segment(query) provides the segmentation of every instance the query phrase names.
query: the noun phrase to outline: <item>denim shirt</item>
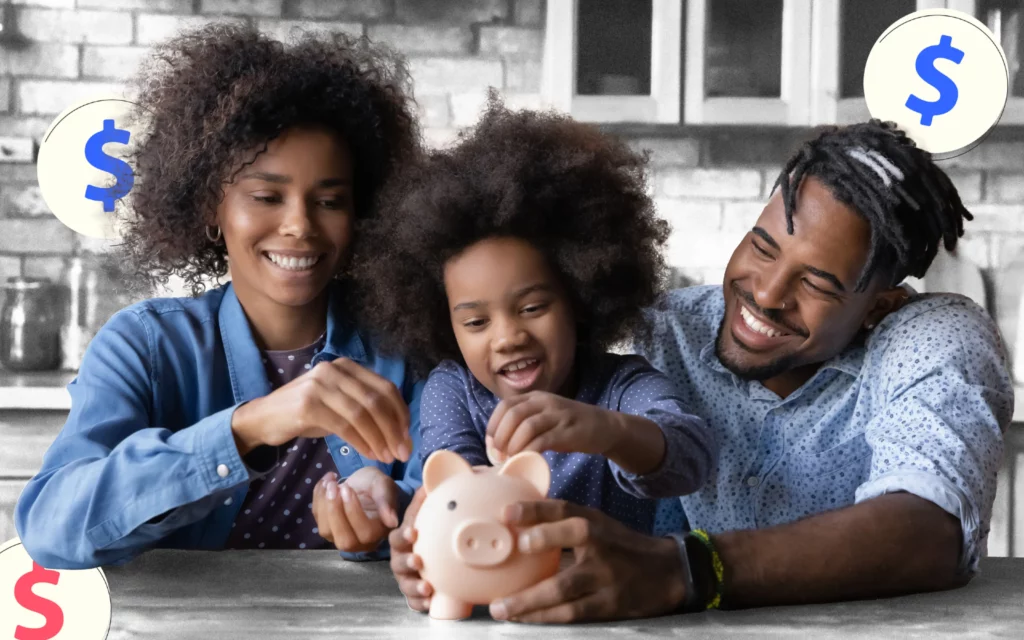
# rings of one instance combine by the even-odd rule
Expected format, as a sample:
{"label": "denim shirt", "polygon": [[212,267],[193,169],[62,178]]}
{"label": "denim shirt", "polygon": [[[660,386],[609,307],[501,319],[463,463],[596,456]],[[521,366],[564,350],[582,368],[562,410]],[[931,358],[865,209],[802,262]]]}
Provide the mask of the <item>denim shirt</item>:
{"label": "denim shirt", "polygon": [[[238,453],[230,425],[233,412],[245,402],[267,395],[271,389],[246,317],[230,283],[196,298],[159,298],[140,302],[116,313],[89,344],[76,378],[67,386],[73,402],[66,424],[44,456],[42,467],[25,488],[14,511],[17,532],[30,557],[43,566],[56,569],[78,569],[126,562],[149,548],[222,549],[252,480],[270,471],[250,468]],[[396,480],[401,492],[399,514],[403,513],[421,480],[418,404],[423,382],[411,378],[404,361],[378,356],[345,319],[340,285],[330,287],[325,347],[313,357],[313,364],[345,357],[395,383],[409,405],[414,452],[408,463],[386,464],[365,459],[334,434],[325,438],[341,478],[365,466],[374,465]],[[351,559],[373,559],[387,555],[386,539],[374,553],[342,554]]]}

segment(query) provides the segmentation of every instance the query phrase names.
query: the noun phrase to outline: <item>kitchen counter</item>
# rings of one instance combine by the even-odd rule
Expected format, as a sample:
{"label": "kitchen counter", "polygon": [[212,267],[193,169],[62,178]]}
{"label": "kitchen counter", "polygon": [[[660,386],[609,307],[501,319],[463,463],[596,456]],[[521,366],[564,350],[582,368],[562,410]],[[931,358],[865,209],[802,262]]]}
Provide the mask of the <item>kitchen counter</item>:
{"label": "kitchen counter", "polygon": [[918,638],[1019,637],[1024,625],[1024,559],[984,558],[981,573],[967,586],[957,590],[879,600],[820,605],[766,608],[743,611],[718,611],[621,622],[546,627],[492,621],[482,607],[470,621],[434,621],[407,608],[385,562],[356,563],[343,561],[334,551],[238,551],[210,552],[155,550],[123,566],[106,568],[112,599],[112,619],[109,640],[198,638],[247,639],[430,638],[444,639],[525,638],[567,639],[676,637],[690,639],[783,638],[827,640],[844,638],[913,640]]}
{"label": "kitchen counter", "polygon": [[71,399],[65,387],[74,379],[76,373],[59,371],[19,373],[0,370],[0,409],[20,409],[69,410],[71,406]]}

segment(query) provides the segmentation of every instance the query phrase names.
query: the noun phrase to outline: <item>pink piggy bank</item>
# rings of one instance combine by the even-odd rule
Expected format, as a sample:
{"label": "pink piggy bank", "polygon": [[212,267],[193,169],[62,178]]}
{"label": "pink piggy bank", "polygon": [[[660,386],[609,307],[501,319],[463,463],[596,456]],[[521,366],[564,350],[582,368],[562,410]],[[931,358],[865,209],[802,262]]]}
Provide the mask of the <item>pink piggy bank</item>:
{"label": "pink piggy bank", "polygon": [[545,498],[550,484],[550,470],[546,461],[539,453],[528,451],[513,456],[500,467],[472,467],[459,455],[450,451],[440,450],[430,455],[423,468],[423,485],[427,494],[415,520],[417,537],[413,550],[423,562],[421,575],[434,589],[429,611],[431,618],[450,620],[470,617],[473,605],[486,605],[494,600],[519,591],[555,574],[559,568],[560,550],[540,554],[521,554],[517,548],[518,530],[511,529],[501,522],[502,509],[507,505],[522,501],[533,501]]}

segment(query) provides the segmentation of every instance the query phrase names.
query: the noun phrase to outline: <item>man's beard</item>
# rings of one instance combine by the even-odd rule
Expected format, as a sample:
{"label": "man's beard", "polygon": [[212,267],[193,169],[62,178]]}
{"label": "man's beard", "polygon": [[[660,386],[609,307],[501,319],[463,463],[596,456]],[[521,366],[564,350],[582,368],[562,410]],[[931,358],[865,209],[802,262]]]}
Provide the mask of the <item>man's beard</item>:
{"label": "man's beard", "polygon": [[[793,356],[784,356],[773,362],[758,367],[745,367],[738,362],[733,361],[724,353],[723,342],[725,333],[728,329],[724,317],[720,325],[715,345],[715,355],[728,370],[738,377],[744,380],[751,380],[762,381],[773,378],[786,372],[793,368]],[[735,338],[731,336],[736,349],[744,349]]]}

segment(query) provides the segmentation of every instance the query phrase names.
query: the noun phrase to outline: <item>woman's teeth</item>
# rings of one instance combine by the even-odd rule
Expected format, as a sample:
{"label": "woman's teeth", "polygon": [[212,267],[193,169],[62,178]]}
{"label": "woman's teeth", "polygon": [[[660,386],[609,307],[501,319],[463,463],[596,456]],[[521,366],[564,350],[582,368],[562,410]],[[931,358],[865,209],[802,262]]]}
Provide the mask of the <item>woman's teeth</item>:
{"label": "woman's teeth", "polygon": [[503,368],[502,371],[504,373],[517,371],[525,368],[537,362],[537,359],[528,359],[516,362],[515,362]]}
{"label": "woman's teeth", "polygon": [[299,271],[308,269],[315,265],[319,260],[321,256],[303,257],[294,257],[286,256],[269,252],[266,252],[267,257],[278,266],[287,270]]}
{"label": "woman's teeth", "polygon": [[782,336],[787,334],[778,331],[769,327],[757,319],[746,307],[741,305],[740,308],[740,314],[748,328],[769,337],[775,337]]}

